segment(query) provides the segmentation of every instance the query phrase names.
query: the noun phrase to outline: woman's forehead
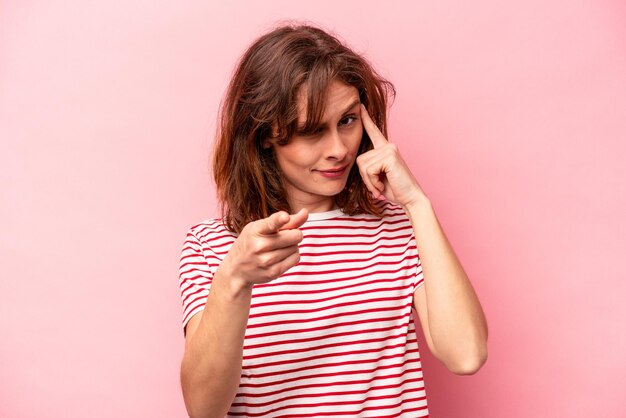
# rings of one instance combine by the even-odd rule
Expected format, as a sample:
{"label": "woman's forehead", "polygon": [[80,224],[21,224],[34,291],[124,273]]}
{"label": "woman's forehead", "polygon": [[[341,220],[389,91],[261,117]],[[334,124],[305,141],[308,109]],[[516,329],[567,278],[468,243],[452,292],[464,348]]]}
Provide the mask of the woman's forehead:
{"label": "woman's forehead", "polygon": [[[349,111],[360,102],[358,88],[333,79],[329,84],[324,93],[319,95],[317,99],[321,101],[324,106],[321,119],[322,122],[335,117],[340,117]],[[307,120],[308,90],[307,86],[303,85],[299,90],[296,97],[298,116],[298,126],[303,126]]]}

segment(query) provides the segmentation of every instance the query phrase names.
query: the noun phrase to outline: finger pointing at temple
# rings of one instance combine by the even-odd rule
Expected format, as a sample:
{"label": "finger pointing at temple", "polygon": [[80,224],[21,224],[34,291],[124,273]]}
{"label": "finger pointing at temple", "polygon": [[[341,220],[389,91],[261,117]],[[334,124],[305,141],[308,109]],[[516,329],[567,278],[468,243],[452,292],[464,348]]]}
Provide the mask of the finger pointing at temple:
{"label": "finger pointing at temple", "polygon": [[388,143],[387,139],[385,137],[373,121],[369,115],[365,107],[361,102],[361,115],[364,127],[367,133],[370,138],[375,149],[379,148],[383,146]]}

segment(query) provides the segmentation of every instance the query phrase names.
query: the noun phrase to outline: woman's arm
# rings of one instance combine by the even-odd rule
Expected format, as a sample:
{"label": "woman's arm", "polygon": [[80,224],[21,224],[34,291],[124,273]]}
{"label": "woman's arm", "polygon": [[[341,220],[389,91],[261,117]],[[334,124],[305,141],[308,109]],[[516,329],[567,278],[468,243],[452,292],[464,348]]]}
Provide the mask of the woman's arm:
{"label": "woman's arm", "polygon": [[414,303],[425,332],[429,332],[429,337],[434,347],[433,353],[451,371],[457,374],[474,374],[487,360],[487,342],[488,330],[486,320],[479,301],[468,278],[445,235],[438,221],[431,203],[424,195],[420,200],[404,209],[412,223],[424,276],[424,285],[417,289],[414,296]]}
{"label": "woman's arm", "polygon": [[185,404],[190,417],[224,417],[237,393],[242,369],[243,343],[249,314],[252,290],[251,286],[233,285],[229,278],[222,276],[219,267],[214,276],[209,294],[203,311],[195,315],[187,324],[185,351],[181,366],[181,382]]}
{"label": "woman's arm", "polygon": [[282,211],[273,214],[269,217],[249,223],[244,228],[217,269],[212,280],[204,311],[196,315],[188,322],[185,351],[181,366],[181,382],[185,404],[190,417],[224,417],[237,394],[242,370],[243,348],[254,284],[271,282],[299,262],[298,244],[304,236],[298,228],[308,219],[308,211],[302,210],[292,216]]}
{"label": "woman's arm", "polygon": [[369,116],[366,108],[362,105],[360,114],[365,128],[374,148],[356,157],[362,179],[374,198],[388,200],[402,207],[412,223],[425,279],[424,286],[420,286],[413,296],[427,340],[434,348],[433,352],[452,372],[469,375],[479,369],[487,359],[487,324],[479,302],[467,276],[458,260],[439,223],[429,200],[399,152],[398,147],[388,141]]}

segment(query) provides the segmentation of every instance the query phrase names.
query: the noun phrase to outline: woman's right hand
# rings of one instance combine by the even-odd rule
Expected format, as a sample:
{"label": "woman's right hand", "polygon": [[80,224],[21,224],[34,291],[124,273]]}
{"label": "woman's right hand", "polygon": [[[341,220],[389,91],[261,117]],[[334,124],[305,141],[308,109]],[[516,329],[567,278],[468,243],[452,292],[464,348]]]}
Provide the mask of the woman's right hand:
{"label": "woman's right hand", "polygon": [[308,211],[303,208],[298,213],[291,215],[284,211],[277,212],[266,218],[251,222],[245,226],[218,268],[229,278],[231,284],[239,288],[251,288],[255,284],[269,282],[277,278],[300,261],[298,244],[304,238],[302,233],[298,228],[308,219]]}

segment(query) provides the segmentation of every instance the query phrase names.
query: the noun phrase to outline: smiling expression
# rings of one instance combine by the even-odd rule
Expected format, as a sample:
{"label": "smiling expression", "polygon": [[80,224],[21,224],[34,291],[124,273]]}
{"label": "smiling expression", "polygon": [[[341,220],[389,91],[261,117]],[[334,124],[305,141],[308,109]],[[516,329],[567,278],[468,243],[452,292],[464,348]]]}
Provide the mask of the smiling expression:
{"label": "smiling expression", "polygon": [[[363,127],[360,117],[360,103],[358,89],[333,79],[328,88],[326,105],[321,123],[314,133],[310,134],[295,133],[285,145],[278,145],[275,138],[264,140],[264,147],[272,147],[278,164],[282,172],[288,200],[292,210],[296,212],[304,207],[311,212],[321,212],[335,209],[335,196],[344,189],[348,176],[356,158],[363,134]],[[298,97],[298,127],[303,126],[306,118],[306,96],[301,93]]]}

